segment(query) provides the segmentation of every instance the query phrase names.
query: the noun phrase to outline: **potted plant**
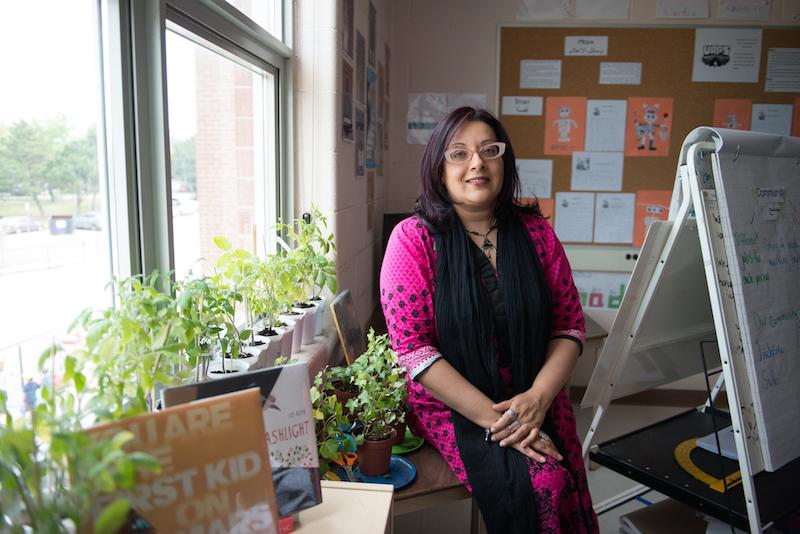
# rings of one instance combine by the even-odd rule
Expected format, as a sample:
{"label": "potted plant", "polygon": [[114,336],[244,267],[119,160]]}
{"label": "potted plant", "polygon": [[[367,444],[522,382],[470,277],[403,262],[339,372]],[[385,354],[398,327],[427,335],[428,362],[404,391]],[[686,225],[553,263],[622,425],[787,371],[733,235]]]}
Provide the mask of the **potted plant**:
{"label": "potted plant", "polygon": [[393,426],[399,419],[406,390],[406,383],[403,370],[398,366],[396,353],[392,349],[387,335],[376,335],[373,329],[369,329],[367,349],[352,365],[356,385],[359,390],[358,395],[348,402],[355,416],[361,424],[364,442],[359,448],[358,453],[359,466],[363,473],[370,476],[384,475],[389,469],[392,443],[396,434]]}
{"label": "potted plant", "polygon": [[348,452],[355,440],[346,433],[350,425],[344,413],[342,404],[334,394],[330,374],[326,368],[318,373],[310,390],[320,464],[320,474],[324,476],[331,468],[331,463],[336,463],[338,452]]}
{"label": "potted plant", "polygon": [[312,294],[310,302],[318,304],[315,335],[321,335],[322,319],[325,308],[325,302],[322,297],[323,291],[327,288],[333,296],[337,292],[336,269],[335,259],[331,257],[335,252],[336,248],[333,234],[327,232],[327,219],[316,206],[312,206],[311,212],[303,216],[304,228],[300,233],[302,237],[308,240],[312,249],[315,253],[311,262]]}
{"label": "potted plant", "polygon": [[195,370],[194,381],[206,380],[208,376],[209,365],[213,358],[218,335],[224,331],[223,313],[220,309],[221,300],[218,296],[218,290],[213,279],[207,277],[195,278],[189,273],[188,277],[177,286],[176,293],[178,312],[183,324],[183,330],[186,336],[185,347],[188,365]]}

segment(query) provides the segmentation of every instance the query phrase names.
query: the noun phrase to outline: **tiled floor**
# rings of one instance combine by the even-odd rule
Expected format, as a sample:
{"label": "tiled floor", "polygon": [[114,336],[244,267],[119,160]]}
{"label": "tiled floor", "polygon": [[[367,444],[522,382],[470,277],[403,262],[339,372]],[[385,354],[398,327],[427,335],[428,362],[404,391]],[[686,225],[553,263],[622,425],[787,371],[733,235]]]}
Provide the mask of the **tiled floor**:
{"label": "tiled floor", "polygon": [[[470,502],[466,500],[427,510],[408,514],[396,518],[394,528],[395,534],[469,534]],[[666,418],[686,410],[686,408],[643,406],[613,405],[600,426],[595,442],[604,441]],[[601,502],[622,492],[636,485],[634,482],[603,467],[599,467],[588,471],[589,488],[595,503]],[[619,516],[646,505],[638,501],[634,501],[599,516],[600,529],[602,533],[619,533]],[[581,410],[576,406],[579,438],[583,439],[590,423],[592,414],[590,410]],[[655,492],[649,492],[642,497],[648,501],[655,502],[665,497]]]}

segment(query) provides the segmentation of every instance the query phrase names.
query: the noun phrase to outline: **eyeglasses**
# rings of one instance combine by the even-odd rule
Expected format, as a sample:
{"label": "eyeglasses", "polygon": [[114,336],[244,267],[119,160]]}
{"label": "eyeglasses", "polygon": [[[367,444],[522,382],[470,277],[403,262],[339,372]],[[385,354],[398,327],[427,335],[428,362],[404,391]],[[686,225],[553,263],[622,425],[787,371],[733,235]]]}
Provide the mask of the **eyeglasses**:
{"label": "eyeglasses", "polygon": [[[506,147],[506,143],[502,142],[494,142],[480,147],[477,151],[482,160],[491,160],[499,158],[504,154]],[[470,161],[476,151],[461,147],[445,151],[444,156],[446,161],[456,164],[463,164]]]}

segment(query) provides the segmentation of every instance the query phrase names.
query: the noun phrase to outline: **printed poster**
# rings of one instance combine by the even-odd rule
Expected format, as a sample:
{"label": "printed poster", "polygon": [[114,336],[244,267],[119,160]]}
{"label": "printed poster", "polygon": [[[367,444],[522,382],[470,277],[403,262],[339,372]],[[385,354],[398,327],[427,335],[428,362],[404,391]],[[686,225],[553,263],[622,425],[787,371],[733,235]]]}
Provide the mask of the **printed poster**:
{"label": "printed poster", "polygon": [[670,190],[641,190],[636,192],[636,200],[633,244],[639,248],[643,245],[647,230],[652,222],[659,220],[667,220],[672,193]]}
{"label": "printed poster", "polygon": [[759,72],[761,53],[762,29],[734,28],[698,28],[695,32],[695,41],[692,82],[714,82],[757,83]]}
{"label": "printed poster", "polygon": [[748,99],[715,99],[713,126],[719,128],[750,130],[751,124],[752,101]]}
{"label": "printed poster", "polygon": [[751,130],[759,132],[770,133],[785,136],[790,135],[792,126],[793,105],[789,104],[754,104],[752,107]]}
{"label": "printed poster", "polygon": [[343,51],[347,58],[353,59],[353,47],[354,25],[354,0],[343,0],[344,23],[343,26]]}
{"label": "printed poster", "polygon": [[633,242],[633,235],[635,204],[635,193],[598,193],[596,196],[594,238],[595,243],[613,243],[628,244]]}
{"label": "printed poster", "polygon": [[718,0],[717,18],[721,20],[768,21],[771,12],[772,0]]}
{"label": "printed poster", "polygon": [[365,41],[364,37],[360,32],[356,32],[356,70],[355,75],[356,87],[355,96],[357,101],[361,104],[366,104],[366,60]]}
{"label": "printed poster", "polygon": [[624,20],[629,18],[629,0],[575,0],[575,19],[611,19]]}
{"label": "printed poster", "polygon": [[625,155],[635,157],[649,157],[668,156],[671,133],[673,98],[644,97],[629,97],[627,111],[628,116],[626,130]]}
{"label": "printed poster", "polygon": [[391,63],[390,61],[391,55],[389,45],[385,44],[385,97],[388,98],[390,97],[390,67]]}
{"label": "printed poster", "polygon": [[551,20],[564,19],[570,17],[571,0],[518,0],[516,16],[517,20]]}
{"label": "printed poster", "polygon": [[549,159],[517,159],[516,164],[520,185],[520,198],[551,198],[552,178],[553,161]]}
{"label": "printed poster", "polygon": [[353,83],[353,68],[344,58],[342,61],[342,137],[346,142],[354,142],[353,107],[353,97],[352,93]]}
{"label": "printed poster", "polygon": [[630,273],[605,272],[593,271],[573,271],[573,277],[582,307],[587,308],[615,310],[619,308],[630,278]]}
{"label": "printed poster", "polygon": [[383,139],[383,149],[388,151],[389,147],[390,121],[390,100],[386,97],[384,100],[384,116]]}
{"label": "printed poster", "polygon": [[520,88],[539,89],[560,89],[562,64],[561,60],[520,60]]}
{"label": "printed poster", "polygon": [[770,48],[768,51],[768,59],[765,86],[765,92],[781,92],[796,93],[800,92],[800,48]]}
{"label": "printed poster", "polygon": [[622,187],[624,157],[622,152],[589,152],[577,151],[572,153],[571,184],[570,188],[574,191],[578,190],[599,191],[620,191]]}
{"label": "printed poster", "polygon": [[658,0],[656,11],[656,18],[708,18],[709,14],[709,0]]}
{"label": "printed poster", "polygon": [[[130,451],[141,451],[155,456],[162,468],[159,473],[140,473],[134,493],[153,497],[132,500],[132,521],[145,522],[153,531],[164,533],[187,532],[249,532],[265,534],[277,533],[277,508],[261,406],[261,395],[257,389],[249,389],[99,425],[88,430],[90,435],[106,440],[124,430],[130,431],[134,437],[125,447]],[[206,507],[213,502],[213,513]]]}
{"label": "printed poster", "polygon": [[383,120],[384,104],[384,89],[385,77],[384,68],[382,63],[378,61],[378,118]]}
{"label": "printed poster", "polygon": [[583,97],[550,97],[546,98],[544,155],[568,155],[575,151],[582,151],[584,147],[586,103],[587,99]]}
{"label": "printed poster", "polygon": [[587,100],[585,150],[601,152],[623,152],[625,145],[625,131],[627,108],[627,100]]}
{"label": "printed poster", "polygon": [[408,95],[407,128],[407,143],[412,144],[426,144],[437,122],[448,112],[462,106],[469,106],[479,108],[486,108],[486,95],[469,93],[412,93]]}
{"label": "printed poster", "polygon": [[594,203],[595,193],[557,192],[555,206],[555,232],[561,242],[592,243],[595,201]]}

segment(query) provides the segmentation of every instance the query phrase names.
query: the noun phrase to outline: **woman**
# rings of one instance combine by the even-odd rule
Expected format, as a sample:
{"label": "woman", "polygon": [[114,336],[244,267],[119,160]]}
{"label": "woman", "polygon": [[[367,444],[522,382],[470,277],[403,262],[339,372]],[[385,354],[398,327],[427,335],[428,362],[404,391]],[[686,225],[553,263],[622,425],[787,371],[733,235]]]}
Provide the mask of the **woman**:
{"label": "woman", "polygon": [[568,532],[597,532],[571,405],[563,388],[581,351],[584,338],[584,320],[564,250],[536,206],[522,207],[513,202],[520,185],[511,144],[503,126],[487,111],[464,107],[452,111],[436,125],[421,163],[421,193],[415,215],[398,224],[390,237],[381,272],[381,302],[393,346],[407,370],[412,429],[437,448],[456,475],[476,499],[490,533]]}

